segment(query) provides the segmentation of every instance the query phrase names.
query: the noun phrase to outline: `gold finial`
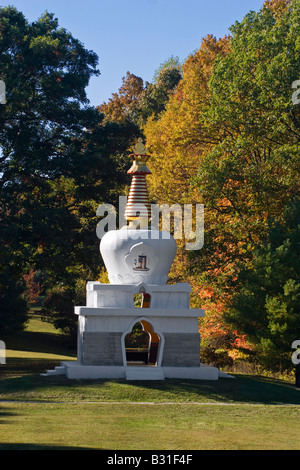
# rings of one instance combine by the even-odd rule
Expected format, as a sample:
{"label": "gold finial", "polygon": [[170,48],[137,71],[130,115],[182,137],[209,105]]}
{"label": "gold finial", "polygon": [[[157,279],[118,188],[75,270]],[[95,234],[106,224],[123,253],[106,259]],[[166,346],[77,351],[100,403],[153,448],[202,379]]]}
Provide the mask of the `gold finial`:
{"label": "gold finial", "polygon": [[138,141],[133,149],[134,153],[130,155],[133,161],[133,163],[130,169],[127,173],[130,174],[138,174],[136,173],[145,174],[151,174],[151,172],[146,165],[147,160],[148,162],[149,156],[146,152],[146,149],[141,138],[139,138]]}
{"label": "gold finial", "polygon": [[146,149],[143,143],[142,138],[139,138],[138,141],[133,150],[134,151],[134,155],[146,155]]}

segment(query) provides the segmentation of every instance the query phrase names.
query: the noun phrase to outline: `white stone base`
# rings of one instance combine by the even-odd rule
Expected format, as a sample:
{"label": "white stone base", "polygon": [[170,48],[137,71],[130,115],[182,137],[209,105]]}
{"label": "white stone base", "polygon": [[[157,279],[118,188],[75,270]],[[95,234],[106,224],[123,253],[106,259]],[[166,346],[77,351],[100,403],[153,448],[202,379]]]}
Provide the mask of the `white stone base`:
{"label": "white stone base", "polygon": [[176,379],[211,380],[218,380],[220,377],[225,378],[233,378],[229,375],[218,370],[218,368],[201,364],[200,367],[169,367],[135,366],[86,366],[82,365],[76,361],[65,361],[53,371],[48,371],[44,376],[55,375],[65,375],[70,379],[115,379],[138,380],[153,380]]}

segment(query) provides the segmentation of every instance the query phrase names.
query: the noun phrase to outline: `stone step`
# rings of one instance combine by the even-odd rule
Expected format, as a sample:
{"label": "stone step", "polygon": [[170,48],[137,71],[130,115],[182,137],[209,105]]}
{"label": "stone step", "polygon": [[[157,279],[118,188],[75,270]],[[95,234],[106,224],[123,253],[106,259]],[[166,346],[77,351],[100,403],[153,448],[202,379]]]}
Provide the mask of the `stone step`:
{"label": "stone step", "polygon": [[143,367],[134,366],[130,366],[126,368],[126,380],[163,380],[165,379],[164,374],[162,369],[158,367],[145,366]]}
{"label": "stone step", "polygon": [[40,374],[43,376],[60,375],[64,375],[66,371],[66,370],[65,366],[61,365],[62,366],[56,366],[55,369],[51,370],[47,370],[46,373]]}

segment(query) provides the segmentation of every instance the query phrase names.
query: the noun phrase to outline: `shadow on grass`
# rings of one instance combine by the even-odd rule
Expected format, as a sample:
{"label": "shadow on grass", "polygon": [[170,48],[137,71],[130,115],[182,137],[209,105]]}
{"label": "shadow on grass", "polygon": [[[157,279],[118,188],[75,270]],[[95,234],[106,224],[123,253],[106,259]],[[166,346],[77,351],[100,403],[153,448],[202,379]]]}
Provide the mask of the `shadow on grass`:
{"label": "shadow on grass", "polygon": [[0,424],[5,424],[10,421],[9,420],[8,418],[15,415],[15,412],[5,409],[2,407],[0,407]]}
{"label": "shadow on grass", "polygon": [[183,401],[197,401],[197,398],[200,402],[233,403],[266,404],[287,404],[293,404],[300,405],[300,391],[291,385],[280,380],[272,379],[260,376],[246,375],[235,375],[235,379],[227,379],[223,378],[217,381],[176,380],[167,380],[161,383],[132,382],[137,387],[141,387],[156,388],[156,390],[172,391],[174,397],[179,394]]}
{"label": "shadow on grass", "polygon": [[[41,373],[53,368],[60,363],[59,355],[71,360],[76,358],[76,344],[73,344],[67,337],[62,334],[58,333],[40,331],[36,332],[32,331],[21,331],[14,334],[3,337],[7,350],[10,350],[10,354],[6,359],[6,366],[0,365],[0,377],[28,373]],[[47,354],[57,356],[59,358],[42,357]],[[11,351],[16,351],[15,357]]]}
{"label": "shadow on grass", "polygon": [[58,333],[41,332],[21,331],[23,332],[17,333],[13,336],[2,337],[6,345],[6,349],[21,351],[55,354],[72,355],[76,352],[76,346],[68,341],[65,336]]}
{"label": "shadow on grass", "polygon": [[28,444],[19,443],[3,444],[0,443],[0,450],[94,450],[94,449],[83,447],[62,446],[50,445],[46,445]]}
{"label": "shadow on grass", "polygon": [[125,404],[130,402],[189,403],[221,403],[281,405],[300,405],[300,392],[291,385],[279,380],[256,376],[244,375],[236,375],[236,379],[221,379],[217,381],[205,381],[168,379],[164,381],[141,381],[130,382],[119,380],[70,380],[63,376],[42,377],[35,374],[12,378],[0,379],[0,400],[31,400],[59,402],[92,401],[99,402],[121,402]]}

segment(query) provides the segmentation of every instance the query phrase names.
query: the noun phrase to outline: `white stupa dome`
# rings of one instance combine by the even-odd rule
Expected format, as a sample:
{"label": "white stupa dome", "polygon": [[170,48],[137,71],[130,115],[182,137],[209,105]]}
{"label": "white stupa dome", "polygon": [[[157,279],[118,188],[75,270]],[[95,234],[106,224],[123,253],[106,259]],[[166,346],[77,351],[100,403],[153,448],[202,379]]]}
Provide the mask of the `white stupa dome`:
{"label": "white stupa dome", "polygon": [[[170,233],[147,228],[150,217],[150,208],[149,197],[146,182],[146,176],[151,173],[145,164],[149,158],[140,138],[132,155],[133,163],[128,173],[132,175],[132,181],[128,201],[125,212],[125,218],[130,222],[128,226],[124,227],[120,230],[111,230],[104,235],[100,244],[100,251],[107,270],[110,283],[115,284],[138,284],[142,282],[149,284],[166,284],[169,272],[177,251],[177,245]],[[133,224],[140,223],[140,228],[136,228]]]}
{"label": "white stupa dome", "polygon": [[124,229],[120,230],[113,230],[106,233],[101,241],[100,248],[101,254],[107,270],[110,283],[115,284],[138,284],[142,282],[149,284],[166,284],[169,272],[177,250],[177,246],[173,237],[168,233],[155,230],[139,229]]}

